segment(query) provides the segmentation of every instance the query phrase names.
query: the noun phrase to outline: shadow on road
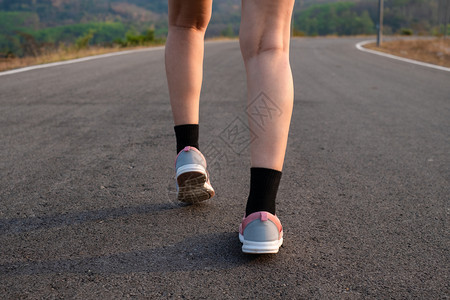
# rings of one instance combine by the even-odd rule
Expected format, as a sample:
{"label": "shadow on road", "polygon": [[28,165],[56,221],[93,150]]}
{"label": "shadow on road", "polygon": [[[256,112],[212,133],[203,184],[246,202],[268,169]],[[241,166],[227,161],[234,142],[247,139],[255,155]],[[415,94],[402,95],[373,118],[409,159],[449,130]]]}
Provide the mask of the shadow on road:
{"label": "shadow on road", "polygon": [[58,215],[23,218],[15,218],[0,220],[0,235],[12,233],[18,233],[64,226],[78,225],[86,222],[99,221],[141,214],[145,214],[158,212],[180,208],[184,204],[164,203],[158,204],[148,204],[139,206],[110,208],[91,211],[68,213]]}
{"label": "shadow on road", "polygon": [[220,232],[189,237],[175,244],[147,250],[122,253],[104,256],[46,261],[40,261],[13,263],[0,265],[0,274],[9,276],[13,275],[31,275],[57,273],[71,273],[91,275],[100,274],[119,274],[141,272],[149,273],[203,270],[207,271],[231,269],[254,261],[258,262],[271,261],[274,256],[270,255],[262,256],[254,256],[243,254],[241,250],[241,245],[237,238],[237,232]]}
{"label": "shadow on road", "polygon": [[[218,270],[231,269],[255,261],[270,261],[273,256],[256,256],[246,255],[241,252],[241,245],[237,237],[237,232],[213,232],[215,233],[201,234],[187,237],[178,242],[144,250],[118,253],[92,257],[82,257],[71,259],[61,259],[7,263],[0,265],[0,274],[9,276],[14,275],[30,275],[60,273],[66,273],[92,275],[99,274],[117,274],[141,272],[150,273],[204,270]],[[121,207],[57,215],[26,218],[13,218],[0,221],[0,235],[12,234],[65,226],[71,226],[86,223],[124,217],[129,217],[140,214],[152,214],[166,212],[173,209],[188,208],[181,204],[169,203],[160,203],[129,207]],[[200,211],[204,209],[200,205],[195,208]]]}

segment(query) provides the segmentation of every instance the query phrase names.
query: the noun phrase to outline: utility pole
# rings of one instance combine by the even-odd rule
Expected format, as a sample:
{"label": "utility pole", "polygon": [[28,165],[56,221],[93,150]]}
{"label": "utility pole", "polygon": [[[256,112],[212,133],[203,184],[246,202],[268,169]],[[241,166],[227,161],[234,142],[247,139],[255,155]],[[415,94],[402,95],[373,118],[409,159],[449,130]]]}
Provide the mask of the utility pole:
{"label": "utility pole", "polygon": [[437,13],[438,23],[438,36],[440,36],[442,28],[441,19],[441,14],[442,8],[441,10],[442,4],[442,0],[438,0],[438,9]]}
{"label": "utility pole", "polygon": [[446,3],[445,9],[444,22],[444,40],[445,40],[447,36],[448,14],[448,9],[450,0],[447,0]]}
{"label": "utility pole", "polygon": [[379,21],[377,27],[378,31],[377,36],[377,47],[381,47],[380,46],[382,43],[383,22],[383,14],[384,0],[379,0]]}

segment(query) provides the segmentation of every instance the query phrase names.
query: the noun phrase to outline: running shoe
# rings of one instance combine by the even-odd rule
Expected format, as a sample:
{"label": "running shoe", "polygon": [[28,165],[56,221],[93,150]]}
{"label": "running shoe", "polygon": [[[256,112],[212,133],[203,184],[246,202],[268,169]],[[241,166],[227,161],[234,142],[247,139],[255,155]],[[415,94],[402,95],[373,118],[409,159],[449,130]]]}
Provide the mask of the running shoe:
{"label": "running shoe", "polygon": [[175,166],[176,170],[176,177],[177,197],[179,201],[191,204],[197,203],[212,198],[215,193],[209,181],[209,175],[206,169],[207,164],[205,159],[201,152],[195,147],[188,146],[179,152],[176,158]]}
{"label": "running shoe", "polygon": [[255,212],[244,218],[239,228],[239,238],[242,244],[243,242],[242,251],[245,253],[257,254],[278,253],[279,249],[283,242],[283,231],[281,223],[277,216],[265,211],[261,211],[259,212]]}

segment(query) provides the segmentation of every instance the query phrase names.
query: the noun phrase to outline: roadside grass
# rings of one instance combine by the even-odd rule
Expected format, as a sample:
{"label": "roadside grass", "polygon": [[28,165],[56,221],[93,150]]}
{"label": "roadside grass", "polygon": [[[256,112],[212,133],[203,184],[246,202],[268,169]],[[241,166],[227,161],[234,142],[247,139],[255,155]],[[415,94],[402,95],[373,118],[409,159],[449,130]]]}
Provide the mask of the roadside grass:
{"label": "roadside grass", "polygon": [[[164,42],[155,42],[149,45],[135,46],[130,46],[122,47],[118,45],[113,47],[90,46],[85,48],[79,49],[75,47],[61,47],[55,50],[49,50],[40,55],[34,56],[6,58],[0,58],[0,72],[20,68],[36,65],[68,60],[116,52],[140,49],[151,47],[155,47],[164,45]],[[207,39],[207,41],[219,41],[234,40],[238,37],[224,37],[220,36]]]}
{"label": "roadside grass", "polygon": [[442,66],[446,67],[450,67],[450,39],[437,38],[433,39],[401,40],[386,41],[382,43],[381,47],[377,47],[375,42],[364,45],[364,47],[373,50],[383,52],[402,57]]}
{"label": "roadside grass", "polygon": [[[123,47],[101,47],[93,46],[85,49],[65,48],[63,47],[56,50],[49,51],[40,55],[36,56],[31,56],[20,58],[21,57],[9,58],[0,58],[0,72],[29,66],[49,63],[62,61],[97,55],[122,51],[146,48],[149,46]],[[151,46],[159,46],[163,44],[155,44]]]}

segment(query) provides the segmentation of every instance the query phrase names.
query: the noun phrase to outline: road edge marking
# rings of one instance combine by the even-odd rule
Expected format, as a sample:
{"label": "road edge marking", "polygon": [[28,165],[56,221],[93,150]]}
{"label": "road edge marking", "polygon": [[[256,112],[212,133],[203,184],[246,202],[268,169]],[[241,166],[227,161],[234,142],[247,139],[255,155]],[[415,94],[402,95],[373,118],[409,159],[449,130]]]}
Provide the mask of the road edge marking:
{"label": "road edge marking", "polygon": [[151,51],[163,49],[165,46],[159,46],[157,47],[153,47],[141,49],[128,50],[103,54],[90,56],[74,59],[63,61],[42,64],[25,67],[6,71],[0,72],[0,76],[10,75],[29,71],[38,69],[47,68],[64,65],[82,62],[87,61],[104,58],[111,57],[128,54],[135,53]]}
{"label": "road edge marking", "polygon": [[358,42],[355,46],[358,50],[390,58],[418,65],[436,69],[444,71],[450,72],[450,68],[445,67],[433,64],[423,62],[411,59],[401,57],[390,54],[369,49],[362,47],[365,45],[369,43],[375,42],[375,40],[365,40],[367,41]]}

